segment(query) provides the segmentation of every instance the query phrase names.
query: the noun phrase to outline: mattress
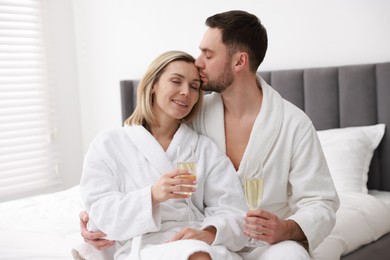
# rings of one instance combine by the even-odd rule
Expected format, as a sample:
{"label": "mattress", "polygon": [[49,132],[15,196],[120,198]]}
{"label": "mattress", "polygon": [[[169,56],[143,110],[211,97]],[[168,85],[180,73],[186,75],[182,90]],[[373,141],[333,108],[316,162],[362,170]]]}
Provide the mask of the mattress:
{"label": "mattress", "polygon": [[82,208],[80,198],[78,185],[64,191],[21,199],[2,203],[0,205],[0,259],[9,260],[39,260],[73,259],[71,252],[72,247],[83,241],[80,234],[78,215]]}
{"label": "mattress", "polygon": [[[0,203],[0,260],[40,260],[73,259],[71,249],[83,242],[80,235],[78,214],[83,209],[80,197],[78,185],[64,191]],[[390,231],[390,192],[376,191],[371,191],[367,194],[354,193],[346,194],[340,194],[341,204],[340,209],[337,214],[337,222],[335,228],[330,235],[316,251],[316,259],[324,259],[328,260],[339,259],[340,255],[344,255],[367,243],[374,241],[384,234]]]}

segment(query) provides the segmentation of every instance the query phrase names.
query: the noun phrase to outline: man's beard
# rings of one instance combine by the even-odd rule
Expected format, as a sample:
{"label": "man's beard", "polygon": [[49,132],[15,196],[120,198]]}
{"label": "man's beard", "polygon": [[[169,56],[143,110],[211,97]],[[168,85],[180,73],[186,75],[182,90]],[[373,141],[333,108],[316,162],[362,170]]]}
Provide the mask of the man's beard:
{"label": "man's beard", "polygon": [[218,93],[222,93],[225,90],[231,85],[233,81],[233,77],[232,72],[230,66],[230,62],[226,62],[223,73],[215,80],[209,80],[206,84],[202,85],[202,90],[207,91],[213,91]]}

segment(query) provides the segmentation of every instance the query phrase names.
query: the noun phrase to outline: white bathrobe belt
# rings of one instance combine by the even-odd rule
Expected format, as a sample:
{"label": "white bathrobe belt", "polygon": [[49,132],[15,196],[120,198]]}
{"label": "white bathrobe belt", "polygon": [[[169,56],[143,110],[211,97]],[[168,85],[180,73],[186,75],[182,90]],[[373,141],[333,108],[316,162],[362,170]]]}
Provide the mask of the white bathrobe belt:
{"label": "white bathrobe belt", "polygon": [[128,259],[140,260],[141,258],[140,253],[142,246],[142,239],[143,235],[142,234],[138,236],[137,236],[132,239],[131,251],[130,256]]}

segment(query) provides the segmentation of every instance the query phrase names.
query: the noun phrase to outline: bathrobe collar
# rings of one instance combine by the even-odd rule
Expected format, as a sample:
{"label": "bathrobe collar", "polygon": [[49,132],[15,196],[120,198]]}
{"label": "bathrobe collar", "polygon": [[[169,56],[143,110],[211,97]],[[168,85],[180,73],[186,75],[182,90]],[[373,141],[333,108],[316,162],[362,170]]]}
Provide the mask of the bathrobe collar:
{"label": "bathrobe collar", "polygon": [[167,150],[165,152],[156,139],[152,135],[150,132],[140,125],[124,126],[126,132],[131,141],[144,156],[153,166],[156,169],[162,174],[172,170],[176,168],[176,152],[179,145],[187,144],[191,144],[195,149],[198,139],[198,135],[184,123],[182,123],[177,131],[174,136]]}
{"label": "bathrobe collar", "polygon": [[[240,164],[238,171],[240,178],[242,178],[247,162],[262,162],[263,167],[265,167],[266,161],[281,129],[284,113],[283,100],[279,94],[260,77],[256,78],[260,83],[263,93],[263,97],[261,109],[254,123],[247,146]],[[208,111],[205,115],[205,126],[206,132],[217,144],[226,154],[226,147],[224,114],[223,101],[221,95],[217,93],[212,93],[207,107]],[[249,163],[255,167],[255,169],[247,169],[254,173],[258,170],[259,163]],[[264,149],[259,149],[256,147],[261,147]]]}

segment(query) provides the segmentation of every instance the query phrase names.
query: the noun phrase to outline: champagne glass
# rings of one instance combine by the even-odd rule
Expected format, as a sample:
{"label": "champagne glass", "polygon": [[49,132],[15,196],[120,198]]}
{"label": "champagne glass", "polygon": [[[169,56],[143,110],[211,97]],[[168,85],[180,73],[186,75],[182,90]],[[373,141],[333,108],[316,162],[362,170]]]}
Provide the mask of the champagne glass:
{"label": "champagne glass", "polygon": [[[186,145],[182,146],[178,146],[177,151],[177,169],[182,169],[190,171],[191,175],[179,175],[178,178],[188,179],[194,181],[196,180],[196,162],[194,152],[194,147],[191,145]],[[188,204],[189,224],[189,228],[190,227],[194,225],[194,216],[191,208],[192,206],[191,198],[190,197],[186,200]],[[196,187],[196,185],[181,185],[183,186],[192,188]],[[191,192],[179,192],[182,194],[190,195],[193,193]]]}
{"label": "champagne glass", "polygon": [[[251,163],[247,162],[246,167],[244,173],[244,188],[246,201],[248,206],[250,210],[254,210],[260,208],[262,200],[264,184],[263,168],[261,162]],[[267,244],[263,241],[257,240],[251,238],[246,246],[251,247],[255,247]]]}

